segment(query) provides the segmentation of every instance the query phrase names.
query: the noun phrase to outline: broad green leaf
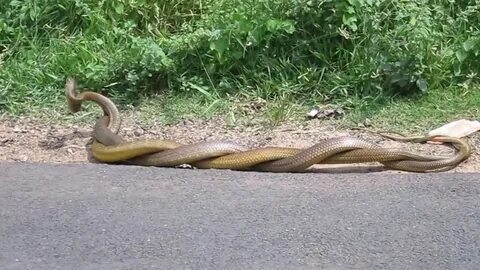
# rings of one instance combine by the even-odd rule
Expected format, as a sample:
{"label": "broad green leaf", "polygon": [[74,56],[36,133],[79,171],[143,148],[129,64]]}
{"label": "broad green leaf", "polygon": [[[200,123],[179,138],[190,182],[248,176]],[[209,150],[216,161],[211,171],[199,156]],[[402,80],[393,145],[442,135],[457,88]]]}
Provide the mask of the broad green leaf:
{"label": "broad green leaf", "polygon": [[114,7],[116,13],[119,14],[123,14],[124,12],[124,5],[121,3],[116,3]]}
{"label": "broad green leaf", "polygon": [[457,59],[461,62],[462,62],[466,59],[468,55],[465,51],[461,50],[457,50],[455,54],[456,54]]}
{"label": "broad green leaf", "polygon": [[354,8],[355,7],[349,6],[348,6],[346,10],[347,12],[347,13],[351,14],[355,14],[356,12]]}
{"label": "broad green leaf", "polygon": [[218,56],[218,58],[222,58],[223,54],[229,46],[229,42],[228,38],[224,37],[222,37],[218,39],[211,42],[210,43],[210,49],[217,52]]}
{"label": "broad green leaf", "polygon": [[418,79],[416,82],[416,84],[418,87],[422,92],[426,92],[428,88],[428,83],[423,79]]}
{"label": "broad green leaf", "polygon": [[463,45],[464,50],[467,52],[474,48],[477,44],[478,43],[478,39],[474,38],[470,38],[464,42]]}

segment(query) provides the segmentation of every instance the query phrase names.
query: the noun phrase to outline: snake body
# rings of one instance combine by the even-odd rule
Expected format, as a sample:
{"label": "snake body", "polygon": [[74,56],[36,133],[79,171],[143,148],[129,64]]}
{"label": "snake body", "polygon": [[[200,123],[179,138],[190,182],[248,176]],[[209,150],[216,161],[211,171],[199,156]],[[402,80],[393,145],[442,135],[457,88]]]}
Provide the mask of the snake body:
{"label": "snake body", "polygon": [[268,147],[253,149],[249,149],[233,142],[221,141],[202,142],[186,145],[170,140],[150,139],[130,142],[122,139],[118,134],[121,123],[119,111],[113,102],[105,96],[88,90],[77,95],[75,79],[67,79],[65,90],[70,111],[75,112],[80,110],[83,101],[87,100],[95,102],[103,109],[104,115],[97,120],[94,129],[94,141],[92,145],[92,154],[99,162],[114,163],[121,163],[145,166],[160,166],[167,167],[190,164],[198,168],[208,168],[242,170],[251,170],[275,172],[297,172],[305,170],[316,164],[336,164],[378,162],[391,169],[416,172],[422,172],[445,171],[453,168],[470,156],[471,150],[469,143],[462,139],[450,137],[438,137],[421,136],[409,138],[401,136],[384,136],[396,140],[422,142],[432,140],[451,143],[457,148],[456,154],[448,157],[415,154],[404,150],[391,148],[381,148],[375,144],[359,138],[345,136],[324,139],[312,146],[304,149],[285,147]]}

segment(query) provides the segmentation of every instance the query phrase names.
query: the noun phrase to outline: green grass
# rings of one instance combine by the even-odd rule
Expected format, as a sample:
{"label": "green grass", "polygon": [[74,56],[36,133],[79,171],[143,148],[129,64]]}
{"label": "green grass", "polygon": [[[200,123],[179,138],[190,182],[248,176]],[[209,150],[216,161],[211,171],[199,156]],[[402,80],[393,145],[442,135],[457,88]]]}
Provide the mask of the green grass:
{"label": "green grass", "polygon": [[229,126],[262,124],[263,125],[273,126],[289,120],[298,120],[305,115],[305,111],[306,107],[296,103],[291,100],[273,101],[268,103],[263,100],[256,100],[246,97],[207,99],[203,96],[197,94],[193,96],[165,95],[166,96],[149,97],[143,100],[140,105],[135,108],[140,121],[147,125],[159,122],[166,124],[175,124],[185,119],[206,120],[217,118],[223,119]]}
{"label": "green grass", "polygon": [[350,115],[347,120],[348,125],[353,126],[357,123],[365,123],[365,119],[369,119],[372,126],[379,129],[385,128],[392,129],[403,132],[423,133],[443,125],[449,122],[461,119],[475,120],[480,118],[480,86],[474,86],[469,89],[445,89],[433,91],[417,99],[412,99],[408,98],[401,100],[395,100],[382,104],[375,104],[355,112]]}
{"label": "green grass", "polygon": [[228,102],[222,99],[208,100],[203,100],[198,96],[193,97],[189,96],[169,95],[171,96],[167,96],[152,98],[148,98],[139,106],[137,108],[141,121],[147,124],[159,122],[166,124],[174,124],[183,119],[210,119],[216,115],[216,114],[226,112],[230,106]]}
{"label": "green grass", "polygon": [[[343,119],[333,120],[334,124],[346,128],[356,127],[367,122],[376,129],[389,129],[402,132],[420,134],[455,120],[464,119],[474,120],[480,118],[480,85],[474,85],[466,87],[452,87],[448,89],[441,89],[433,90],[419,97],[394,98],[362,101],[357,99],[350,102],[357,104],[349,111]],[[230,99],[202,100],[202,96],[190,97],[181,97],[174,95],[164,97],[150,98],[137,108],[142,120],[146,124],[160,121],[167,124],[174,124],[184,119],[210,119],[214,117],[220,117],[233,126],[237,124],[247,125],[252,124],[259,124],[271,126],[278,125],[285,121],[303,121],[307,119],[306,114],[312,107],[313,103],[299,103],[292,100],[278,100],[265,104],[256,100],[245,99],[241,100]],[[314,119],[308,121],[318,121],[319,125],[323,124],[325,120],[318,120]],[[252,107],[258,108],[256,111]]]}
{"label": "green grass", "polygon": [[[149,3],[143,0],[100,1],[84,0],[73,1],[59,0],[0,0],[0,43],[0,112],[15,116],[24,115],[67,120],[63,90],[66,77],[75,76],[84,87],[106,92],[123,109],[136,108],[144,121],[161,121],[172,123],[183,118],[206,118],[218,115],[228,118],[230,124],[257,122],[275,124],[288,120],[302,119],[311,106],[332,103],[344,107],[349,113],[344,123],[354,124],[369,118],[374,124],[402,128],[423,127],[466,116],[477,117],[480,103],[474,85],[478,85],[480,46],[480,4],[475,2],[426,1],[308,0],[168,0]],[[259,100],[266,102],[262,109],[246,113],[243,106]],[[467,91],[458,85],[467,81],[471,90]]]}

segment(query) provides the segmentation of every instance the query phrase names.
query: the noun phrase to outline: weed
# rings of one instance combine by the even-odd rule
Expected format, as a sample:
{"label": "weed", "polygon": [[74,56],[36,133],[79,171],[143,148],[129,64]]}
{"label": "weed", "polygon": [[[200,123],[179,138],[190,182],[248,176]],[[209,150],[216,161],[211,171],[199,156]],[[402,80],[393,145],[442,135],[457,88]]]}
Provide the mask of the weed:
{"label": "weed", "polygon": [[207,114],[222,109],[225,98],[236,96],[259,97],[273,103],[269,113],[274,121],[281,121],[291,114],[288,104],[292,102],[306,105],[333,101],[360,113],[370,110],[407,98],[411,102],[425,99],[431,93],[449,95],[457,85],[468,81],[470,85],[476,85],[480,65],[477,60],[480,53],[479,1],[452,1],[420,0],[411,1],[333,0],[176,0],[156,1],[134,0],[107,1],[73,0],[0,0],[0,67],[0,110],[15,114],[36,112],[39,108],[52,108],[64,103],[63,90],[66,77],[75,75],[86,88],[101,89],[122,106],[139,104],[143,97],[153,95],[184,97],[194,100],[199,99]]}

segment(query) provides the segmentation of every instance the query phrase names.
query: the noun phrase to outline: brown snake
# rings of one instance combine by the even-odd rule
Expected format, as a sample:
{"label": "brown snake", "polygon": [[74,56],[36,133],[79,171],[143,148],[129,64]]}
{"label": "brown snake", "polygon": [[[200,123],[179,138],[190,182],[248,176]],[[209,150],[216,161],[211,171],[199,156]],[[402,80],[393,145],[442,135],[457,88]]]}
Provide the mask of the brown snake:
{"label": "brown snake", "polygon": [[221,141],[203,142],[188,145],[184,145],[175,141],[154,139],[129,142],[122,139],[118,134],[121,124],[121,119],[118,109],[112,101],[103,95],[91,91],[87,91],[76,94],[76,84],[74,79],[68,79],[65,90],[69,107],[72,112],[76,112],[80,110],[83,101],[88,100],[95,102],[103,109],[104,115],[97,120],[94,129],[94,141],[92,147],[92,154],[99,162],[129,164],[133,165],[169,167],[188,164],[198,168],[210,168],[240,170],[250,170],[276,172],[300,172],[316,164],[337,164],[378,162],[391,169],[415,172],[437,172],[453,169],[471,155],[471,147],[467,140],[450,137],[433,137],[423,136],[407,138],[382,135],[395,140],[421,142],[432,141],[447,142],[453,144],[457,150],[455,154],[449,157],[440,157],[414,154],[403,150],[391,148],[382,148],[372,143],[362,139],[347,136],[324,139],[312,146],[304,149],[284,147],[268,147],[252,149],[230,142]]}

